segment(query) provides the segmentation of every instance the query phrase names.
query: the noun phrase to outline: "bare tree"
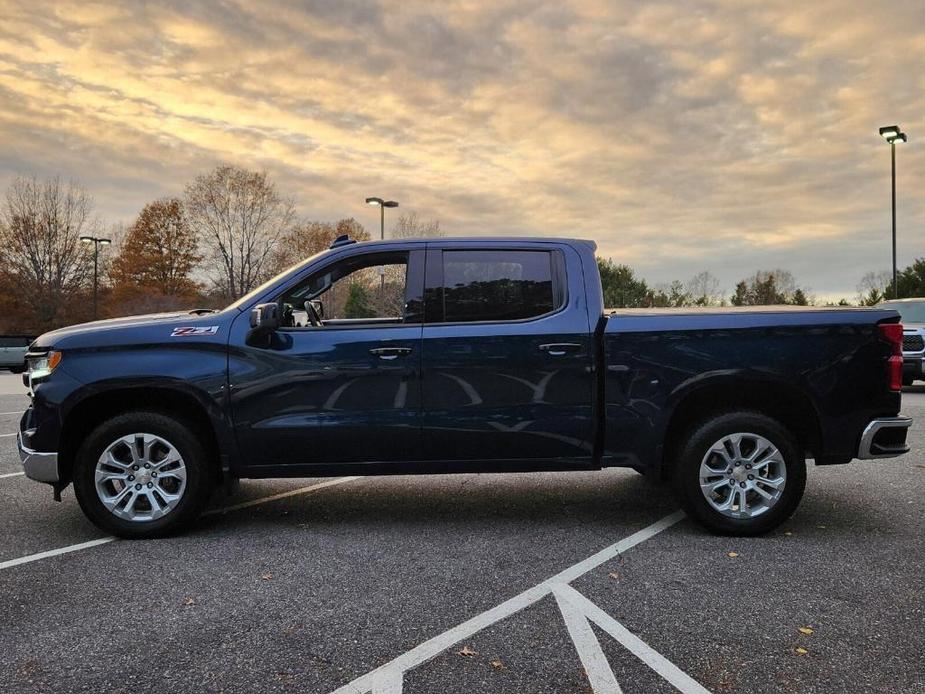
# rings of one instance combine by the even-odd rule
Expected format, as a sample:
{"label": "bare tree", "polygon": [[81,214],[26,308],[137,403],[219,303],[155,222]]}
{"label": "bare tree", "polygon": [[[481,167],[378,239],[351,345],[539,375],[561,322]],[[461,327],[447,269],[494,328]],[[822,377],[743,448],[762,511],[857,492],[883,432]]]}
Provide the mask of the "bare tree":
{"label": "bare tree", "polygon": [[433,237],[441,237],[445,235],[440,228],[439,220],[420,220],[416,211],[412,211],[409,213],[400,215],[392,228],[391,235],[392,238],[410,238]]}
{"label": "bare tree", "polygon": [[345,234],[355,241],[367,241],[370,237],[364,227],[353,218],[344,218],[335,223],[315,221],[306,221],[293,226],[281,239],[273,260],[274,267],[280,271],[327,249],[337,237]]}
{"label": "bare tree", "polygon": [[33,312],[32,321],[38,329],[46,329],[56,323],[56,317],[85,286],[92,271],[92,261],[87,248],[80,241],[80,237],[91,233],[95,223],[92,219],[92,198],[81,188],[72,182],[64,186],[57,177],[42,182],[35,177],[17,177],[7,191],[0,213],[0,266],[13,280],[13,285]]}
{"label": "bare tree", "polygon": [[196,231],[217,289],[230,298],[237,298],[245,294],[265,279],[271,269],[272,259],[280,236],[290,227],[293,219],[293,203],[280,194],[266,172],[252,172],[224,164],[208,174],[197,177],[186,189],[185,206],[191,227]]}
{"label": "bare tree", "polygon": [[886,298],[889,290],[892,284],[892,274],[888,271],[880,271],[878,272],[870,271],[865,274],[857,285],[858,301],[860,305],[875,305]]}
{"label": "bare tree", "polygon": [[686,291],[694,305],[703,306],[714,306],[718,305],[722,302],[723,296],[719,280],[708,271],[702,271],[690,279],[686,285]]}

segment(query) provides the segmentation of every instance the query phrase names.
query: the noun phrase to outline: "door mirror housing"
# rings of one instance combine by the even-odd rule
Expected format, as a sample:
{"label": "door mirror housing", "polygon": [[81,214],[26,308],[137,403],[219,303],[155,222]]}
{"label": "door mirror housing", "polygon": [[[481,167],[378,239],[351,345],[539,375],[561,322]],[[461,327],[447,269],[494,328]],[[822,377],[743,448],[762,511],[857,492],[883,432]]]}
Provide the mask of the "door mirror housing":
{"label": "door mirror housing", "polygon": [[268,347],[274,334],[280,328],[280,307],[278,303],[257,304],[251,311],[249,316],[250,328],[245,337],[245,342],[250,346]]}
{"label": "door mirror housing", "polygon": [[269,332],[276,331],[280,326],[280,315],[279,306],[276,302],[256,305],[250,312],[250,326],[252,331]]}

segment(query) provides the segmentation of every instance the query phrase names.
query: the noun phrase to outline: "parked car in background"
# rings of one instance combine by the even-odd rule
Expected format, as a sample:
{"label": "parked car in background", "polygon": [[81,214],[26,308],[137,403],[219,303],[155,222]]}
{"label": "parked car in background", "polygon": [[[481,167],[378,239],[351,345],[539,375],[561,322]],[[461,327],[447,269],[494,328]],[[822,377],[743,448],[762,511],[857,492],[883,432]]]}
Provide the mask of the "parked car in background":
{"label": "parked car in background", "polygon": [[900,313],[903,326],[903,384],[907,386],[912,385],[915,380],[925,380],[925,298],[908,298],[882,302],[878,307],[896,310]]}
{"label": "parked car in background", "polygon": [[14,335],[8,335],[4,336],[0,336],[0,369],[8,369],[14,373],[22,373],[26,367],[26,363],[25,356],[28,351],[28,347],[35,338],[34,336]]}
{"label": "parked car in background", "polygon": [[36,339],[28,355],[31,404],[21,419],[18,446],[26,475],[60,491],[73,481],[77,500],[90,519],[108,532],[131,538],[155,537],[184,527],[197,516],[213,488],[225,480],[300,476],[593,469],[621,465],[670,482],[683,508],[710,530],[741,536],[768,532],[790,516],[804,493],[807,457],[822,466],[905,454],[910,419],[901,415],[902,328],[897,310],[764,307],[605,312],[593,241],[540,238],[476,238],[353,242],[342,236],[330,249],[279,275],[218,313],[169,313],[107,320],[55,330]]}

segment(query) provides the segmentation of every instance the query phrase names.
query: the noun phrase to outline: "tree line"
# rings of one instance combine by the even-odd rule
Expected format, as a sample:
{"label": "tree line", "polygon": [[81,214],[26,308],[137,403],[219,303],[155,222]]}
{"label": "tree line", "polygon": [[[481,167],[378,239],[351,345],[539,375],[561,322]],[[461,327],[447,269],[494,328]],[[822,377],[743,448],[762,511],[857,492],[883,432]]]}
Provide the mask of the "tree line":
{"label": "tree line", "polygon": [[782,269],[762,270],[738,282],[733,293],[729,297],[722,291],[720,281],[708,271],[702,271],[685,282],[678,280],[662,285],[650,286],[644,279],[637,277],[633,269],[626,265],[617,264],[611,259],[598,258],[598,265],[601,277],[605,306],[613,308],[694,307],[772,305],[776,304],[807,305],[811,303],[811,297],[804,288],[799,287],[790,272]]}
{"label": "tree line", "polygon": [[[308,220],[297,215],[294,201],[282,194],[269,175],[223,164],[187,183],[180,196],[159,198],[145,205],[127,228],[106,228],[95,214],[91,196],[76,183],[64,183],[58,178],[16,177],[0,202],[0,334],[36,334],[50,329],[92,319],[93,245],[80,242],[82,236],[112,236],[115,245],[100,255],[99,288],[99,318],[187,308],[221,308],[284,269],[328,248],[336,237],[345,233],[356,240],[368,240],[371,234],[352,216],[333,221]],[[686,280],[651,286],[629,266],[598,257],[605,305],[610,308],[629,308],[781,304],[804,305],[815,303],[812,295],[785,269],[761,270],[737,282],[731,294],[724,291],[719,280],[707,270]],[[867,272],[858,284],[855,304],[873,305],[893,295],[889,272]],[[388,235],[400,238],[443,235],[438,220],[422,220],[413,212],[400,215]],[[925,258],[919,258],[899,274],[897,296],[925,296]],[[348,311],[359,314],[369,310],[372,287],[354,287],[343,299],[350,302]],[[379,277],[371,272],[369,283]],[[846,298],[839,305],[852,305]]]}
{"label": "tree line", "polygon": [[[16,177],[0,203],[0,334],[36,334],[58,327],[92,319],[93,245],[80,242],[82,236],[112,237],[113,247],[104,247],[99,256],[99,318],[190,308],[221,308],[284,269],[328,248],[335,238],[345,233],[355,240],[368,240],[371,234],[352,216],[335,221],[306,220],[296,214],[294,201],[283,195],[268,174],[225,165],[199,176],[186,185],[181,196],[160,198],[146,204],[127,228],[107,228],[94,213],[92,197],[76,183],[64,183],[58,178]],[[438,220],[424,220],[412,212],[399,215],[389,232],[390,237],[436,236],[442,234]]]}

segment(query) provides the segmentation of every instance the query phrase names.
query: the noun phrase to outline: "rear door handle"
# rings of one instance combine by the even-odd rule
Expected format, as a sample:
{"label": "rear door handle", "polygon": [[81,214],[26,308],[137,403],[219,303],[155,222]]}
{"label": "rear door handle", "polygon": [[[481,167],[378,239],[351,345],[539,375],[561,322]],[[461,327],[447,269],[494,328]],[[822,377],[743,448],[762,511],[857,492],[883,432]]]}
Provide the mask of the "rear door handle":
{"label": "rear door handle", "polygon": [[408,347],[380,347],[378,348],[373,348],[369,350],[370,354],[377,356],[381,359],[386,360],[393,360],[400,356],[406,356],[412,352],[412,348]]}
{"label": "rear door handle", "polygon": [[540,351],[545,352],[553,356],[562,356],[568,353],[573,353],[578,351],[581,349],[582,345],[578,343],[550,343],[548,344],[541,344],[539,347]]}

